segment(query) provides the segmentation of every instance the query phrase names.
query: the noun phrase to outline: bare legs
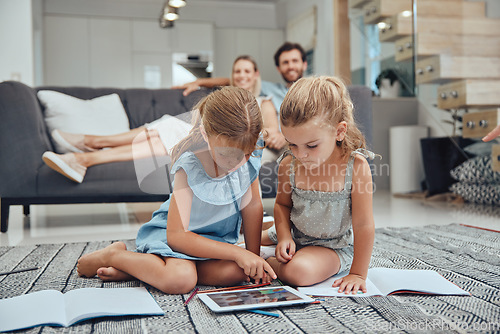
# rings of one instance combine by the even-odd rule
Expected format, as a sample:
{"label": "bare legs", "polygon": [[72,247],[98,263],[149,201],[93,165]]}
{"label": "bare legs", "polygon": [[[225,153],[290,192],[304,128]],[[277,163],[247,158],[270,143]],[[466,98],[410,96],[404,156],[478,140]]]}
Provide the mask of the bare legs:
{"label": "bare legs", "polygon": [[245,279],[243,271],[233,261],[211,260],[198,262],[174,258],[165,258],[153,254],[139,253],[126,250],[125,243],[117,242],[105,248],[83,256],[79,259],[77,269],[80,276],[94,277],[97,273],[102,280],[124,280],[136,278],[159,289],[163,292],[173,294],[186,293],[192,290],[197,283],[213,285],[232,285]]}
{"label": "bare legs", "polygon": [[[134,140],[140,133],[145,131],[145,127],[141,126],[143,127],[136,128],[126,132],[114,135],[99,136],[95,135],[84,135],[84,144],[90,148],[99,149],[111,147],[116,147],[126,145],[130,145]],[[151,134],[156,133],[156,130],[149,131]]]}
{"label": "bare legs", "polygon": [[294,286],[305,286],[314,284],[322,281],[330,277],[338,272],[340,268],[340,260],[336,252],[331,249],[319,246],[308,246],[298,250],[291,260],[287,263],[281,263],[274,257],[267,258],[267,260],[279,278],[284,281]]}
{"label": "bare legs", "polygon": [[93,148],[97,148],[101,145],[106,144],[100,147],[113,147],[109,149],[83,153],[75,153],[75,157],[78,163],[87,168],[95,165],[120,161],[127,161],[149,157],[154,155],[159,156],[166,155],[167,151],[161,141],[156,130],[149,131],[149,141],[145,128],[141,127],[122,134],[111,136],[91,136],[85,135],[85,145]]}

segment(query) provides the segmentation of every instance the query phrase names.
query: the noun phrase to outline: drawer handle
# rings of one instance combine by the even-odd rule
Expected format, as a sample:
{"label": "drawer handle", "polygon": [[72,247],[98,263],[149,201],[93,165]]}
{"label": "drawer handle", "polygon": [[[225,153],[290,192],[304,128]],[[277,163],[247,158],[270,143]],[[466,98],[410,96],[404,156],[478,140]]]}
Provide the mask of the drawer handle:
{"label": "drawer handle", "polygon": [[480,120],[479,122],[479,126],[483,128],[487,128],[488,126],[488,121],[486,120]]}
{"label": "drawer handle", "polygon": [[433,72],[434,70],[432,65],[428,65],[426,68],[426,71],[429,72]]}
{"label": "drawer handle", "polygon": [[466,127],[470,129],[473,129],[475,126],[475,122],[473,121],[469,121],[466,123]]}
{"label": "drawer handle", "polygon": [[404,50],[403,46],[399,45],[397,48],[398,52],[402,53]]}
{"label": "drawer handle", "polygon": [[457,91],[453,91],[449,93],[451,94],[450,95],[454,98],[458,98],[458,92]]}
{"label": "drawer handle", "polygon": [[423,75],[424,74],[424,70],[420,68],[419,67],[416,71],[417,74],[419,75]]}
{"label": "drawer handle", "polygon": [[405,45],[405,46],[407,49],[411,49],[412,47],[412,46],[411,42],[407,42]]}
{"label": "drawer handle", "polygon": [[377,7],[373,6],[371,9],[371,13],[376,13],[377,11]]}
{"label": "drawer handle", "polygon": [[440,94],[441,99],[446,100],[447,98],[447,94],[444,92]]}

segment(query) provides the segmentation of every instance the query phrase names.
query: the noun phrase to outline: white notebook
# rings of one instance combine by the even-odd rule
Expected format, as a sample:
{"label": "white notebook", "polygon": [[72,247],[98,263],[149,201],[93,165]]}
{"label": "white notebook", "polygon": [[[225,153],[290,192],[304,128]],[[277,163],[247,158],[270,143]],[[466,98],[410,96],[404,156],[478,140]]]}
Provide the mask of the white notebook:
{"label": "white notebook", "polygon": [[307,295],[320,296],[355,297],[384,296],[400,293],[431,294],[438,295],[464,295],[469,296],[470,294],[445,278],[435,271],[429,270],[409,270],[385,268],[371,268],[368,272],[368,276],[366,281],[367,289],[366,293],[359,292],[355,295],[342,293],[338,293],[338,288],[333,288],[332,285],[335,280],[348,274],[348,272],[337,274],[322,282],[311,286],[303,287],[298,287],[299,291]]}
{"label": "white notebook", "polygon": [[87,288],[71,290],[65,293],[55,290],[45,290],[10,298],[0,300],[0,331],[9,331],[43,325],[62,326],[66,327],[83,320],[99,317],[108,316],[139,315],[164,315],[163,311],[145,288],[141,287],[131,288]]}

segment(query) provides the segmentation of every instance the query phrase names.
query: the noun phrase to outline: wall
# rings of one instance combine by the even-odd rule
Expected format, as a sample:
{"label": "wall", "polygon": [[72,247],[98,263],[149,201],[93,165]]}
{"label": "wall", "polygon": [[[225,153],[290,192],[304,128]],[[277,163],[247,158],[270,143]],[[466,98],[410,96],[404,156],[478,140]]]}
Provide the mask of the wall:
{"label": "wall", "polygon": [[307,1],[297,0],[280,0],[277,7],[278,15],[278,25],[286,25],[287,21],[292,20],[308,10],[315,5],[317,9],[317,39],[314,57],[314,72],[318,74],[330,75],[334,75],[334,62],[333,29],[333,0],[311,0]]}
{"label": "wall", "polygon": [[46,0],[44,8],[44,71],[44,84],[131,87],[144,87],[144,66],[153,65],[161,68],[162,80],[161,87],[170,87],[172,82],[172,56],[173,52],[200,53],[213,53],[215,58],[213,75],[218,76],[228,76],[233,59],[239,54],[246,53],[253,55],[259,63],[263,79],[275,81],[280,79],[272,62],[272,56],[276,47],[283,42],[283,30],[276,27],[275,8],[274,4],[230,3],[223,1],[190,1],[188,6],[180,9],[181,17],[172,29],[159,29],[158,20],[163,1],[138,0],[126,2],[113,0],[88,0],[84,2],[72,0]]}
{"label": "wall", "polygon": [[0,0],[0,45],[2,50],[0,53],[0,81],[9,80],[17,80],[29,85],[34,85],[34,56],[31,0]]}

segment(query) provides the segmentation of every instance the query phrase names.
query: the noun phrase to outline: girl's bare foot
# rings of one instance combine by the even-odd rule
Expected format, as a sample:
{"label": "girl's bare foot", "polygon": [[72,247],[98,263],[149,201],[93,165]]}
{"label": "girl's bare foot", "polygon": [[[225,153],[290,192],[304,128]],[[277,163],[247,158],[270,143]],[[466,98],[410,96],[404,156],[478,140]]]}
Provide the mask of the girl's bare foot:
{"label": "girl's bare foot", "polygon": [[134,277],[128,274],[113,267],[102,267],[97,270],[97,274],[99,278],[100,278],[104,281],[121,281],[130,280],[134,279]]}
{"label": "girl's bare foot", "polygon": [[77,267],[77,271],[79,276],[90,277],[94,277],[97,273],[98,268],[109,267],[108,259],[110,255],[114,252],[119,251],[127,251],[126,245],[122,242],[116,242],[108,246],[103,249],[95,251],[91,253],[83,255],[78,261]]}

